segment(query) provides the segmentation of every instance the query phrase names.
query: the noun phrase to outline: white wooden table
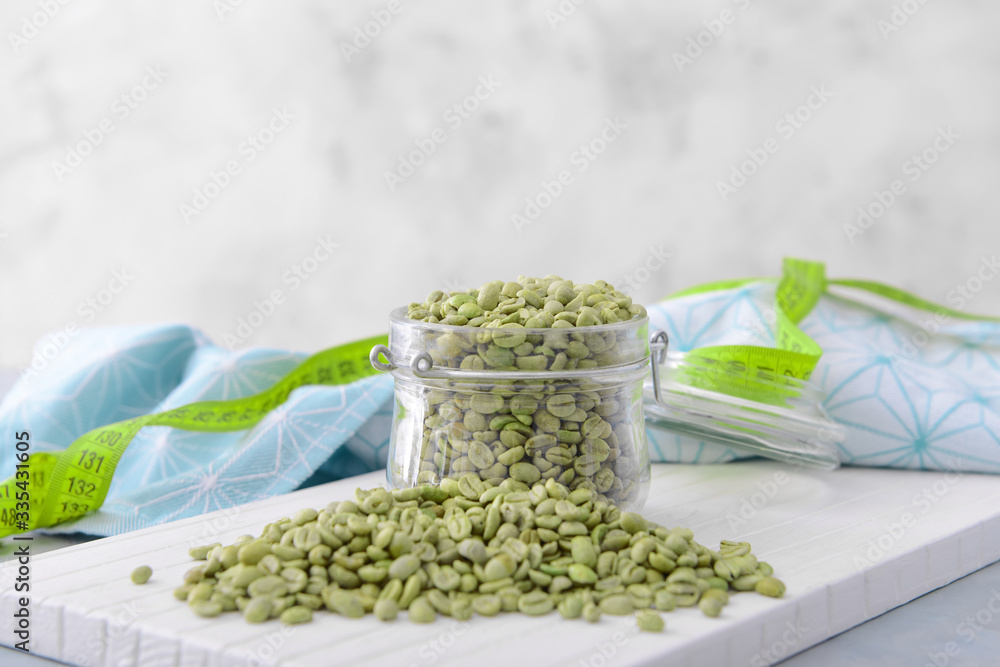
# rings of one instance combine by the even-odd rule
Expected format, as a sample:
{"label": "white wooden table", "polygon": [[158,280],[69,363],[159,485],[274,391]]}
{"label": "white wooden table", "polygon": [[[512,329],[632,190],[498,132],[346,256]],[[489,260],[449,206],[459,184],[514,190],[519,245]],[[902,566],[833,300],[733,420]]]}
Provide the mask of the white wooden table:
{"label": "white wooden table", "polygon": [[[257,534],[264,524],[306,506],[324,507],[330,500],[350,497],[355,486],[371,487],[384,481],[383,473],[375,473],[204,516],[54,551],[32,559],[32,648],[35,653],[71,663],[93,665],[478,665],[689,665],[764,665],[800,651],[1000,559],[1000,477],[844,468],[832,473],[796,469],[777,463],[758,461],[720,466],[654,465],[652,492],[644,514],[665,525],[691,527],[700,542],[716,548],[720,539],[748,539],[761,559],[770,562],[789,588],[785,598],[776,600],[753,594],[737,594],[719,619],[711,619],[685,608],[665,615],[668,630],[662,634],[635,633],[626,619],[606,616],[598,625],[563,620],[555,613],[538,619],[512,614],[460,623],[443,617],[431,625],[411,625],[404,617],[385,625],[371,617],[355,620],[319,612],[311,625],[284,628],[276,621],[250,627],[236,613],[209,620],[196,617],[170,594],[191,562],[185,553],[190,543],[231,540],[243,533]],[[0,567],[5,592],[0,599],[0,642],[10,645],[15,597],[6,586],[13,576],[9,562]],[[155,575],[145,587],[132,585],[127,574],[139,564],[152,565]]]}

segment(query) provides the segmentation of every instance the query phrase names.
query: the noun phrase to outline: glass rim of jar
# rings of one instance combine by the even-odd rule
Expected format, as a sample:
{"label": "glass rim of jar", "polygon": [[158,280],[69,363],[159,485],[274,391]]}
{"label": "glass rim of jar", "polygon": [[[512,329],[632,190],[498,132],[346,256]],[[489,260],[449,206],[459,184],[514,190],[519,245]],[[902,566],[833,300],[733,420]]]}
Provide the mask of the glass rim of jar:
{"label": "glass rim of jar", "polygon": [[[424,322],[406,317],[407,308],[403,306],[390,311],[389,347],[377,346],[372,350],[372,362],[376,369],[405,377],[410,376],[418,380],[443,379],[472,381],[477,379],[492,380],[586,379],[614,374],[646,373],[653,355],[650,335],[636,336],[635,341],[641,341],[641,353],[621,363],[604,365],[586,369],[534,370],[487,369],[477,370],[435,366],[431,355],[423,348],[407,360],[404,355],[392,354],[406,350],[403,346],[394,345],[394,331],[423,331],[429,334],[456,333],[465,337],[496,329]],[[522,328],[508,331],[518,334],[548,336],[576,334],[637,333],[648,330],[649,316],[644,316],[622,322],[582,327],[546,328]],[[376,363],[378,352],[387,358],[388,363]]]}
{"label": "glass rim of jar", "polygon": [[[576,327],[523,327],[515,331],[519,333],[523,332],[530,335],[542,335],[555,332],[562,333],[603,333],[634,330],[638,330],[643,325],[649,325],[649,318],[647,314],[640,318],[634,318],[614,323]],[[492,330],[500,327],[471,327],[464,325],[452,325],[440,323],[431,323],[406,317],[407,306],[401,306],[390,311],[390,323],[419,328],[425,327],[432,331],[472,333],[485,330]]]}

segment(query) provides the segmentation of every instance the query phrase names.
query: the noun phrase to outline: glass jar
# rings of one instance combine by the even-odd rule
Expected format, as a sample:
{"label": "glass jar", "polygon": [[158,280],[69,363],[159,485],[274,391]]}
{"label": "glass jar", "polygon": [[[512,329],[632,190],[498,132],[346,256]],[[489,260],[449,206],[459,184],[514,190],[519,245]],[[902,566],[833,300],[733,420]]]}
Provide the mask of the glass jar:
{"label": "glass jar", "polygon": [[643,382],[648,372],[651,357],[647,318],[599,326],[533,329],[451,326],[408,319],[404,307],[390,313],[389,347],[375,346],[370,357],[377,370],[391,372],[395,381],[395,404],[387,476],[390,487],[403,488],[471,475],[472,489],[482,486],[475,479],[497,486],[512,478],[530,486],[553,478],[570,489],[587,488],[626,511],[641,510],[648,495],[650,472],[643,413]]}

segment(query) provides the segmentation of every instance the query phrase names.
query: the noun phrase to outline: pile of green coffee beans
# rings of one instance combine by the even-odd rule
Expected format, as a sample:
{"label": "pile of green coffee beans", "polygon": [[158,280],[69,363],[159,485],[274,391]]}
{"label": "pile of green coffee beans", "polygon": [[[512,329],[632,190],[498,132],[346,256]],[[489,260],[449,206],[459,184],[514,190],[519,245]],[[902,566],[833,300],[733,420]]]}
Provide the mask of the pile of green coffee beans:
{"label": "pile of green coffee beans", "polygon": [[493,281],[464,292],[433,291],[423,304],[411,303],[408,307],[408,317],[426,322],[475,327],[497,327],[513,330],[520,328],[572,328],[614,323],[647,316],[644,308],[603,280],[590,284],[577,284],[554,275],[543,278],[519,277],[516,282]]}
{"label": "pile of green coffee beans", "polygon": [[[596,491],[602,498],[626,506],[638,496],[637,477],[646,464],[641,423],[641,382],[626,376],[604,376],[602,380],[559,378],[563,371],[612,368],[637,359],[637,350],[647,353],[645,328],[623,325],[598,329],[592,327],[644,319],[647,311],[605,281],[581,285],[552,275],[541,278],[520,277],[516,282],[494,281],[464,292],[432,292],[423,304],[411,303],[406,310],[409,319],[463,327],[429,334],[421,341],[437,367],[499,374],[492,384],[424,383],[412,386],[397,382],[397,398],[419,409],[409,411],[410,417],[422,419],[422,428],[413,428],[419,438],[420,466],[414,479],[401,480],[406,484],[439,483],[442,478],[456,478],[472,473],[497,485],[508,477],[528,484],[553,479],[572,488]],[[503,380],[502,371],[540,371],[539,378],[519,381]]]}
{"label": "pile of green coffee beans", "polygon": [[690,529],[665,528],[596,498],[589,489],[572,490],[552,479],[529,486],[512,478],[483,490],[478,476],[468,475],[457,482],[392,490],[357,490],[355,501],[332,502],[323,510],[305,509],[265,526],[260,537],[243,536],[230,546],[215,544],[192,548],[189,555],[204,562],[189,570],[174,594],[200,616],[213,617],[228,611],[240,611],[247,622],[258,623],[277,617],[284,624],[307,623],[320,608],[354,619],[372,613],[382,621],[392,621],[404,609],[412,622],[430,623],[440,614],[460,620],[517,611],[534,617],[556,610],[564,617],[598,621],[602,614],[629,615],[636,611],[639,628],[659,632],[664,624],[659,612],[697,605],[707,616],[718,616],[728,601],[728,590],[753,591],[780,598],[785,586],[772,576],[772,568],[752,555],[748,543],[723,542],[718,552],[695,543]]}

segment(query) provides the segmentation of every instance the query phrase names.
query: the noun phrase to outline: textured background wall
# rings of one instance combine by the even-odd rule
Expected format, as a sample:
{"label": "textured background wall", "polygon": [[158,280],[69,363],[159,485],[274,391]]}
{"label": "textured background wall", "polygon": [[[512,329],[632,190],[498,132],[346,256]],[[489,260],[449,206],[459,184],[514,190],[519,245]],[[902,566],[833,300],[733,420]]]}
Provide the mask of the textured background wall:
{"label": "textured background wall", "polygon": [[[217,340],[236,335],[241,317],[261,325],[241,331],[241,344],[312,349],[385,330],[387,310],[439,287],[471,286],[496,277],[553,273],[583,281],[606,277],[646,303],[690,284],[730,277],[777,274],[783,254],[826,260],[830,274],[884,280],[942,302],[1000,250],[996,183],[1000,174],[1000,44],[995,37],[1000,5],[988,2],[847,1],[605,2],[322,2],[59,0],[8,1],[0,9],[0,367],[25,364],[38,337],[65,327],[179,320],[197,325]],[[1000,279],[994,279],[963,307],[971,311],[1000,312]],[[858,225],[859,206],[873,211],[872,221]],[[278,291],[281,303],[262,303]]]}

